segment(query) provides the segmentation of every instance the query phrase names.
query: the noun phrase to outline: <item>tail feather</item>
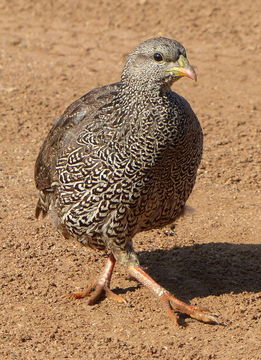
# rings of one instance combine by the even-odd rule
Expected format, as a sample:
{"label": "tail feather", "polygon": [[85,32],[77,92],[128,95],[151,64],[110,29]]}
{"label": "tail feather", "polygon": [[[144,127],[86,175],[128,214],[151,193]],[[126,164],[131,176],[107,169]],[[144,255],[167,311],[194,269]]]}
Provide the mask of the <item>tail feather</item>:
{"label": "tail feather", "polygon": [[41,214],[43,218],[47,215],[49,208],[49,198],[48,194],[46,194],[42,191],[40,191],[39,198],[36,207],[35,212],[35,216],[38,220]]}

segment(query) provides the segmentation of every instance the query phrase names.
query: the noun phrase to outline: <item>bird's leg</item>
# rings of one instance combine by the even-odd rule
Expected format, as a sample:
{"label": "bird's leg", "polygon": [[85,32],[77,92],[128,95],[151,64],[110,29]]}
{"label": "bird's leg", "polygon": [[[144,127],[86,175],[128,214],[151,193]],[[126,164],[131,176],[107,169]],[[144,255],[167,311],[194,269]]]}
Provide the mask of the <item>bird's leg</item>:
{"label": "bird's leg", "polygon": [[116,261],[116,260],[112,253],[108,258],[105,266],[101,274],[98,279],[91,282],[82,292],[73,293],[69,295],[77,299],[84,298],[92,292],[94,292],[88,300],[88,305],[93,305],[97,303],[104,294],[108,297],[120,302],[124,302],[124,300],[121,296],[114,293],[110,288],[110,283],[113,271]]}
{"label": "bird's leg", "polygon": [[217,318],[209,313],[208,309],[201,307],[193,305],[189,305],[178,299],[155,281],[139,266],[130,265],[128,268],[130,274],[139,281],[145,286],[155,295],[159,298],[163,305],[168,315],[172,319],[178,324],[178,320],[174,312],[175,311],[187,314],[191,317],[203,322],[212,323],[218,323]]}

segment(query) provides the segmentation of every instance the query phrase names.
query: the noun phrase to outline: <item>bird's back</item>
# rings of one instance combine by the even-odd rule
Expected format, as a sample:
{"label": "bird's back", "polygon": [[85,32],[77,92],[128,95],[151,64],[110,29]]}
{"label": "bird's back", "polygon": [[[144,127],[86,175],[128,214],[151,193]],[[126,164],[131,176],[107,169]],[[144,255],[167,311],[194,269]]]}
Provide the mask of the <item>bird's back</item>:
{"label": "bird's back", "polygon": [[39,152],[35,165],[35,181],[37,189],[40,190],[40,197],[36,209],[36,217],[38,217],[42,212],[44,216],[48,212],[50,203],[50,195],[53,191],[52,185],[54,181],[55,177],[57,162],[58,159],[64,151],[67,153],[71,143],[75,141],[81,131],[87,123],[93,121],[100,107],[109,102],[117,91],[120,85],[119,83],[115,83],[109,85],[94,89],[81,97],[70,105],[60,117],[56,119],[44,142]]}

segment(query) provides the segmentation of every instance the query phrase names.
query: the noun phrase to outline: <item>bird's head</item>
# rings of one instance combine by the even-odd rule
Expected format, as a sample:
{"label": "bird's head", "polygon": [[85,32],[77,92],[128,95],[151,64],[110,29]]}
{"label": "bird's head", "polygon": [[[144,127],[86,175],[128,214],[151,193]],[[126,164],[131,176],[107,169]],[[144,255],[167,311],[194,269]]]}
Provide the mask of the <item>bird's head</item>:
{"label": "bird's head", "polygon": [[122,82],[129,82],[138,84],[141,86],[147,86],[168,87],[172,85],[172,83],[183,77],[187,77],[196,80],[197,78],[195,71],[188,61],[185,49],[178,41],[162,37],[155,37],[157,38],[152,38],[145,41],[139,45],[129,54],[122,73]]}

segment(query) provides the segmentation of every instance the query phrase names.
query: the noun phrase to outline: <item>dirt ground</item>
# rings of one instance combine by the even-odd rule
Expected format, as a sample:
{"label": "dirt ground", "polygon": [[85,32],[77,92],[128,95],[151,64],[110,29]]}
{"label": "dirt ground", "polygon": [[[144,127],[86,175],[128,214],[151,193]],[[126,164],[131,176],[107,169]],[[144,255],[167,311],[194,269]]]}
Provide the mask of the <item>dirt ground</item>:
{"label": "dirt ground", "polygon": [[[189,359],[256,360],[261,359],[261,311],[260,178],[261,48],[260,4],[259,0],[193,0],[73,1],[60,1],[4,0],[0,6],[1,61],[0,66],[1,117],[0,122],[0,223],[1,250],[0,267],[1,276],[0,359],[130,359]],[[85,300],[71,300],[63,295],[81,289],[86,285],[87,279],[96,275],[102,267],[105,260],[104,256],[63,239],[51,225],[48,219],[36,221],[34,215],[37,194],[33,178],[34,163],[41,144],[53,120],[74,100],[94,87],[118,80],[126,54],[141,41],[158,34],[177,39],[185,45],[191,62],[198,72],[198,83],[183,79],[175,84],[175,90],[187,98],[201,121],[205,137],[204,157],[194,191],[188,202],[196,211],[177,221],[174,233],[164,229],[139,234],[134,241],[142,263],[157,280],[183,300],[209,307],[227,326],[207,325],[186,317],[183,327],[175,327],[165,315],[159,304],[148,291],[128,276],[124,268],[117,266],[111,286],[125,297],[127,304],[119,304],[107,299],[95,306],[88,307]]]}

